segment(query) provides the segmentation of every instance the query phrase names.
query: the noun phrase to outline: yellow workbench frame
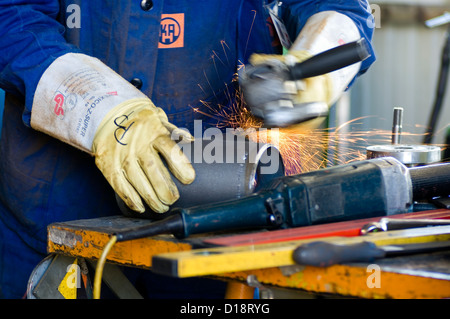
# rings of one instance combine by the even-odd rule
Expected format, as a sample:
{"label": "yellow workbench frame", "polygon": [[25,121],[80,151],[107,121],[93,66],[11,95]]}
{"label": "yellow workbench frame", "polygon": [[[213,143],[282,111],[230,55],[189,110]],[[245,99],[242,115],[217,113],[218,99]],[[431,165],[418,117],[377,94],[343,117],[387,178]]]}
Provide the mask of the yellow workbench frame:
{"label": "yellow workbench frame", "polygon": [[[246,269],[215,273],[207,273],[199,275],[213,275],[217,278],[230,280],[227,298],[252,298],[253,288],[247,285],[247,280],[251,274],[262,285],[291,288],[314,293],[329,293],[352,297],[371,298],[450,298],[450,275],[445,274],[441,277],[413,271],[404,273],[381,266],[380,270],[368,269],[369,264],[359,264],[337,265],[326,267],[316,267],[295,265],[291,262],[282,262],[277,266],[270,266],[257,269]],[[51,224],[48,229],[48,252],[58,254],[95,260],[99,258],[112,233],[121,228],[127,228],[151,222],[146,220],[139,220],[118,216]],[[116,243],[108,255],[107,261],[121,265],[148,269],[152,269],[152,257],[157,256],[166,256],[177,258],[181,255],[202,255],[202,250],[233,250],[233,247],[201,248],[202,237],[194,237],[182,240],[178,240],[171,235],[160,235],[154,237]],[[429,238],[425,240],[450,240],[450,231]],[[444,256],[433,255],[435,259],[429,259],[435,262],[443,259],[450,265],[450,251]],[[253,258],[251,252],[259,249],[250,246],[236,248],[247,252],[247,258]],[[381,279],[381,285],[377,286],[367,282],[376,275]],[[271,252],[269,248],[263,258],[269,260]],[[384,241],[380,239],[377,243],[400,243],[397,241]],[[293,243],[279,243],[278,246],[286,247]],[[344,238],[344,241],[353,242],[356,238]],[[293,247],[302,241],[298,241]],[[406,242],[417,242],[412,240]],[[271,253],[276,254],[275,250]],[[286,252],[282,253],[287,256]]]}

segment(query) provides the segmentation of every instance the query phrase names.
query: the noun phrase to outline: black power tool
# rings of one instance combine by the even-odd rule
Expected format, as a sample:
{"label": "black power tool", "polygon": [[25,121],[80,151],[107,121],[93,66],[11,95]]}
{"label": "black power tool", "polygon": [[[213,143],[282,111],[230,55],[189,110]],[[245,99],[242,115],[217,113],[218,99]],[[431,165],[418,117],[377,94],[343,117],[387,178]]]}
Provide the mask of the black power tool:
{"label": "black power tool", "polygon": [[294,227],[372,217],[392,215],[409,212],[414,202],[438,196],[448,197],[450,193],[450,163],[436,164],[409,168],[394,158],[386,157],[355,162],[292,176],[285,176],[273,179],[254,193],[243,198],[180,209],[174,209],[167,218],[139,227],[116,233],[117,241],[122,241],[167,233],[183,238],[193,234],[230,230],[264,228],[270,229]]}

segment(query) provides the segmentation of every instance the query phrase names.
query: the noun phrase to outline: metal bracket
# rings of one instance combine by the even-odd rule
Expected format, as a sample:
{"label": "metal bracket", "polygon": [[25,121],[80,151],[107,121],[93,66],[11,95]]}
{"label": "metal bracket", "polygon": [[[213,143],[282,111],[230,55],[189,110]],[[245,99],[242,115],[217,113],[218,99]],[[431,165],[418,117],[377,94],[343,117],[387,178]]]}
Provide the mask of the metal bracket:
{"label": "metal bracket", "polygon": [[[80,287],[74,287],[78,291],[73,297],[77,299],[92,299],[92,285],[87,264],[84,258],[78,258],[56,254],[53,254],[48,256],[35,267],[29,279],[27,290],[27,299],[64,299],[68,297],[59,289],[62,282],[66,277],[69,272],[69,266],[74,265],[79,267]],[[110,264],[106,264],[104,269],[103,280],[110,288],[113,293],[120,299],[142,299],[142,297],[136,289],[128,280],[117,265]],[[87,260],[95,270],[96,261],[92,260]]]}
{"label": "metal bracket", "polygon": [[247,284],[251,287],[256,288],[258,289],[259,299],[274,299],[273,292],[269,289],[265,287],[258,281],[256,276],[254,275],[248,275],[247,278]]}

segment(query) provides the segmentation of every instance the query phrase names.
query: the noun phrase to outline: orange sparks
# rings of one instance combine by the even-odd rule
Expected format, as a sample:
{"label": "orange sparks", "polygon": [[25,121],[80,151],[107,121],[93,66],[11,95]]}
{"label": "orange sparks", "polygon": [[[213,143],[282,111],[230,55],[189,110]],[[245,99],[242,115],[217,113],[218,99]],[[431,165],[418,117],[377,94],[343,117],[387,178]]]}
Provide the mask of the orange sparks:
{"label": "orange sparks", "polygon": [[[358,130],[354,128],[362,118],[351,120],[336,128],[328,128],[306,129],[302,126],[274,129],[262,129],[263,123],[260,119],[254,117],[246,107],[241,94],[237,92],[233,99],[229,95],[230,101],[236,101],[229,107],[213,107],[204,102],[204,104],[212,113],[202,113],[217,120],[217,128],[226,128],[241,129],[236,131],[246,135],[251,140],[256,142],[274,144],[279,149],[288,175],[298,174],[331,166],[343,164],[358,160],[366,159],[366,147],[375,144],[391,144],[391,131],[385,130],[374,130],[368,131]],[[412,134],[403,132],[401,136],[416,136],[421,134]]]}
{"label": "orange sparks", "polygon": [[[279,149],[288,175],[297,174],[319,169],[326,167],[348,163],[353,161],[366,159],[366,149],[369,145],[382,144],[390,144],[392,132],[387,130],[376,130],[366,131],[357,129],[358,122],[361,118],[351,120],[335,128],[328,128],[306,129],[300,126],[287,128],[271,129],[263,129],[263,121],[253,116],[247,107],[240,90],[235,88],[238,76],[237,72],[231,85],[226,84],[224,90],[228,105],[211,105],[207,102],[200,101],[207,108],[194,108],[194,111],[214,119],[217,127],[221,129],[230,128],[235,129],[235,132],[241,132],[254,142],[274,144]],[[225,41],[221,41],[224,57],[220,58],[218,52],[213,52],[211,58],[216,66],[216,59],[222,64],[229,63],[227,52],[228,46]],[[423,135],[402,132],[402,137]],[[238,70],[246,66],[239,61]]]}

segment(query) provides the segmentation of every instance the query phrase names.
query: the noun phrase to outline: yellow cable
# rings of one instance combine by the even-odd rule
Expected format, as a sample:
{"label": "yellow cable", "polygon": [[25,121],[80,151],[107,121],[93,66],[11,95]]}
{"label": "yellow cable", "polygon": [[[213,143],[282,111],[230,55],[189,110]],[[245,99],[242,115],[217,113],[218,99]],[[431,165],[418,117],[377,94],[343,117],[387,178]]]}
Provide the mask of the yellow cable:
{"label": "yellow cable", "polygon": [[116,242],[117,241],[117,237],[116,236],[112,236],[108,243],[105,246],[99,260],[98,261],[96,266],[96,270],[94,279],[93,296],[94,299],[100,299],[101,284],[104,265],[108,254],[111,249]]}

